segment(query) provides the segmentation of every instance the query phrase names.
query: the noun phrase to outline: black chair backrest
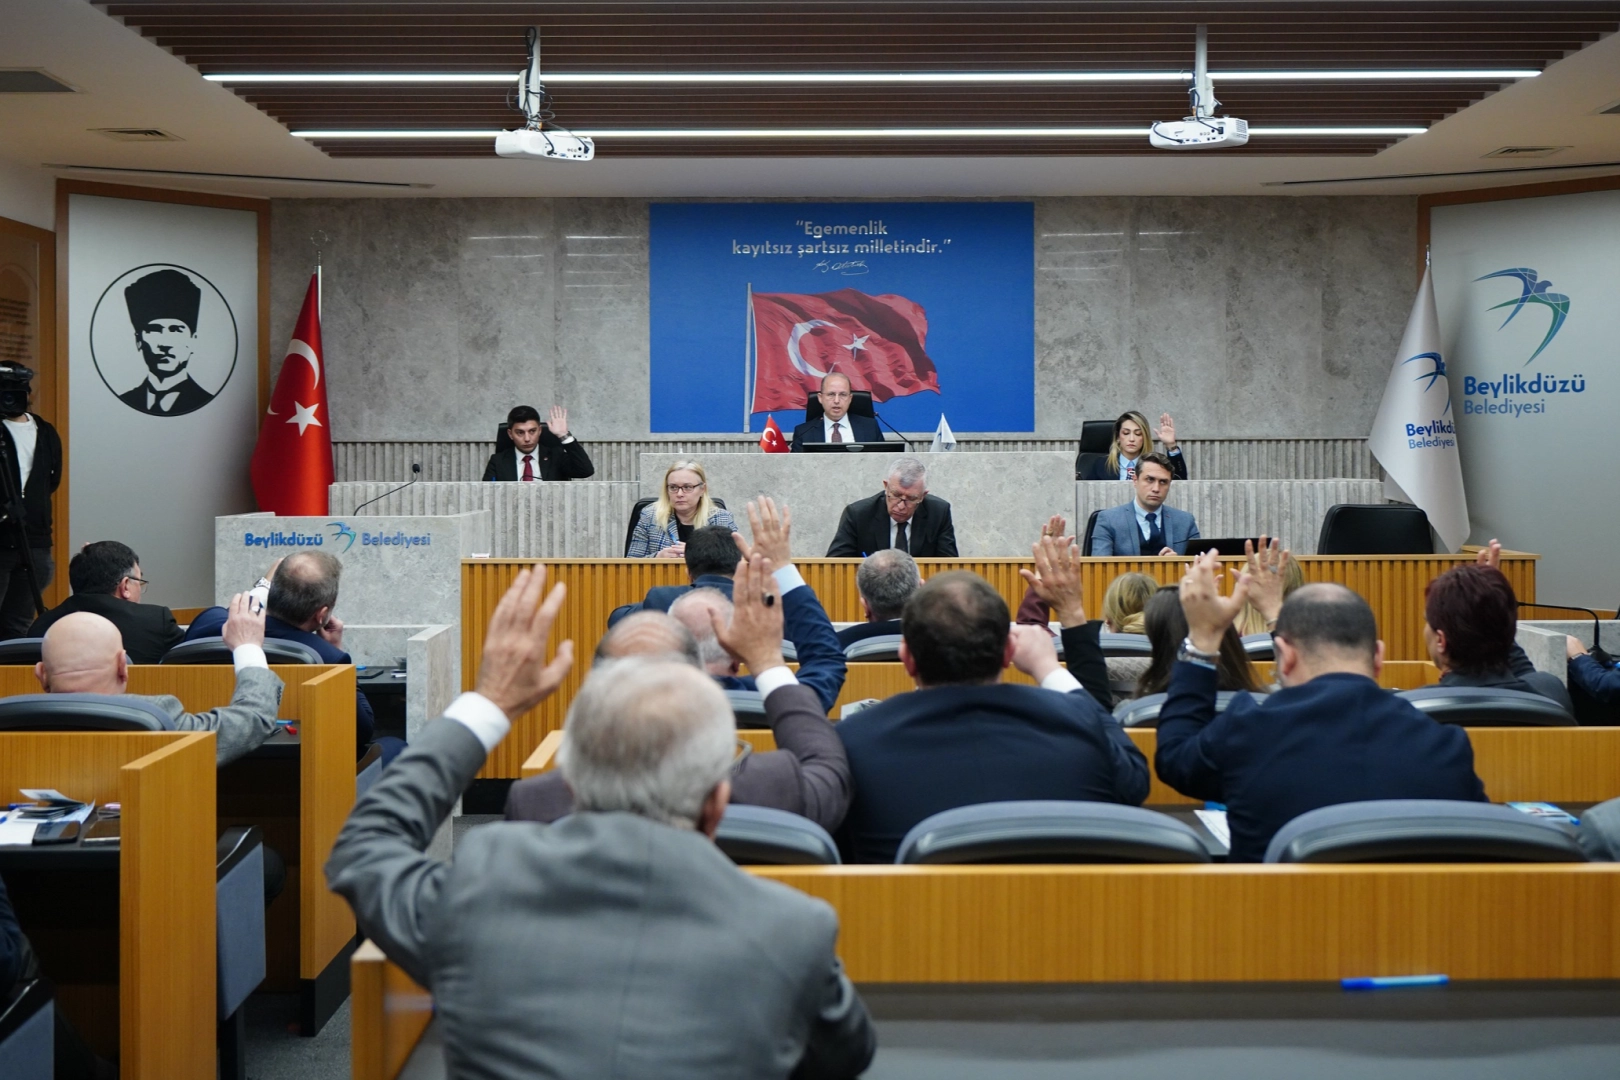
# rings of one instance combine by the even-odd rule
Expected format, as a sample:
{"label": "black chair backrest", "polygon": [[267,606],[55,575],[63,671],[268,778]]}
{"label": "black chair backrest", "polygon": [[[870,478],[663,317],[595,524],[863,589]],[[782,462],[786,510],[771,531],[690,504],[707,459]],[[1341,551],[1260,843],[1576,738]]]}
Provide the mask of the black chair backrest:
{"label": "black chair backrest", "polygon": [[1241,641],[1245,653],[1251,661],[1275,661],[1275,644],[1270,633],[1256,633],[1242,636]]}
{"label": "black chair backrest", "polygon": [[52,1075],[52,1055],[55,1027],[51,1018],[40,1014],[54,1001],[54,988],[47,979],[40,977],[24,983],[18,988],[6,987],[0,995],[0,1063],[8,1063],[22,1071],[23,1078],[46,1077]]}
{"label": "black chair backrest", "polygon": [[1265,862],[1361,863],[1366,862],[1584,862],[1588,860],[1570,828],[1499,805],[1445,800],[1375,800],[1329,806],[1300,815],[1279,830],[1268,845]]}
{"label": "black chair backrest", "polygon": [[736,724],[740,728],[758,729],[770,727],[767,723],[763,697],[757,690],[737,689],[727,689],[723,691],[732,708]]}
{"label": "black chair backrest", "polygon": [[1152,657],[1152,644],[1145,635],[1116,633],[1104,631],[1099,634],[1099,641],[1104,657]]}
{"label": "black chair backrest", "polygon": [[1324,555],[1433,554],[1433,539],[1427,516],[1421,508],[1399,503],[1380,504],[1337,504],[1329,508],[1324,517],[1316,554]]}
{"label": "black chair backrest", "polygon": [[1079,448],[1080,453],[1106,455],[1112,445],[1114,420],[1088,420],[1083,422]]}
{"label": "black chair backrest", "polygon": [[1096,521],[1102,510],[1095,510],[1089,515],[1084,529],[1081,548],[1082,556],[1092,556],[1093,538]]}
{"label": "black chair backrest", "polygon": [[900,845],[895,862],[906,864],[1021,863],[1206,863],[1211,859],[1198,834],[1181,822],[1152,810],[1099,802],[1037,801],[1009,801],[962,807],[932,815],[910,830]]}
{"label": "black chair backrest", "polygon": [[[232,651],[223,641],[221,636],[199,638],[180,643],[163,656],[160,663],[167,665],[203,665],[232,663]],[[305,643],[267,637],[263,644],[265,654],[270,664],[303,664],[316,665],[324,663],[319,653]]]}
{"label": "black chair backrest", "polygon": [[0,699],[0,731],[173,731],[175,726],[168,714],[151,702],[134,696],[82,693],[21,695]]}
{"label": "black chair backrest", "polygon": [[903,636],[896,633],[872,636],[852,643],[844,648],[845,661],[878,662],[897,662],[899,658],[899,647]]}
{"label": "black chair backrest", "polygon": [[1461,687],[1431,686],[1399,692],[1400,696],[1437,721],[1467,727],[1504,727],[1575,726],[1575,718],[1552,699],[1534,693],[1493,687]]}
{"label": "black chair backrest", "polygon": [[[853,390],[848,414],[853,416],[874,417],[873,404],[871,392],[867,390]],[[817,394],[808,395],[806,407],[806,422],[823,418],[824,410]]]}
{"label": "black chair backrest", "polygon": [[[1125,727],[1157,727],[1160,712],[1168,694],[1156,693],[1122,702],[1115,707],[1114,715]],[[1238,692],[1218,691],[1216,713],[1223,713]],[[1264,702],[1268,695],[1264,693],[1251,693],[1251,697],[1258,703]]]}
{"label": "black chair backrest", "polygon": [[42,660],[43,637],[25,637],[0,641],[0,665],[32,665]]}
{"label": "black chair backrest", "polygon": [[840,862],[837,847],[830,835],[819,825],[810,820],[783,810],[750,805],[730,804],[713,838],[717,847],[738,865],[834,865]]}
{"label": "black chair backrest", "polygon": [[496,454],[513,452],[515,448],[509,434],[510,424],[504,421],[498,424],[494,444],[494,450]]}

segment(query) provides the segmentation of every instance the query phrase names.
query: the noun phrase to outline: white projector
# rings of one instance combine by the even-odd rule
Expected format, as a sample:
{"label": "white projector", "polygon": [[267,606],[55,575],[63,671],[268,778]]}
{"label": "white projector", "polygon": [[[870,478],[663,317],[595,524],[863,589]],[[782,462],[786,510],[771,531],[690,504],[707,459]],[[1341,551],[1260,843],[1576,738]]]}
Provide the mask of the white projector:
{"label": "white projector", "polygon": [[1248,139],[1248,126],[1245,120],[1231,117],[1206,117],[1154,123],[1150,129],[1150,143],[1154,148],[1171,149],[1190,149],[1244,146]]}
{"label": "white projector", "polygon": [[499,132],[495,140],[495,152],[499,157],[570,161],[591,161],[594,157],[594,144],[591,139],[554,130],[525,129]]}

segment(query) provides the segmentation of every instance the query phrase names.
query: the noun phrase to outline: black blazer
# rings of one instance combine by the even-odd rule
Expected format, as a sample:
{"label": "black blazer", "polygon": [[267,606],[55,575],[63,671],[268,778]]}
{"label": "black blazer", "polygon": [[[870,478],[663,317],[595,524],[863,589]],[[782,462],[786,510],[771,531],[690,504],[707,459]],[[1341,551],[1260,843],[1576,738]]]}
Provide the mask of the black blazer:
{"label": "black blazer", "polygon": [[1313,809],[1355,801],[1394,799],[1486,800],[1484,787],[1474,771],[1472,747],[1464,728],[1438,723],[1366,676],[1344,673],[1327,674],[1272,694],[1261,704],[1246,694],[1236,694],[1223,714],[1216,715],[1216,672],[1208,667],[1183,661],[1175,665],[1159,721],[1155,767],[1161,780],[1186,796],[1226,803],[1233,861],[1261,862],[1274,833],[1294,818]]}
{"label": "black blazer", "polygon": [[88,612],[103,616],[115,625],[121,634],[125,651],[133,662],[139,664],[157,664],[164,654],[183,639],[184,634],[170,609],[159,605],[141,604],[119,598],[109,594],[74,594],[62,603],[38,617],[28,629],[27,636],[40,637],[58,620],[71,613]]}
{"label": "black blazer", "polygon": [[[826,553],[826,557],[861,557],[891,547],[891,522],[884,493],[849,504],[844,510],[835,536]],[[916,509],[908,526],[908,553],[917,558],[956,557],[958,553],[949,502],[929,494]]]}
{"label": "black blazer", "polygon": [[[796,426],[793,433],[790,448],[791,452],[801,452],[804,442],[820,443],[825,441],[825,428],[822,417],[811,421],[807,421]],[[856,442],[871,442],[884,441],[884,437],[875,418],[846,414]]]}
{"label": "black blazer", "polygon": [[[1118,480],[1117,473],[1110,474],[1107,468],[1107,454],[1101,454],[1092,458],[1080,468],[1078,479],[1091,481]],[[1185,453],[1179,453],[1168,455],[1171,463],[1173,480],[1188,480],[1188,472],[1185,460]]]}
{"label": "black blazer", "polygon": [[[848,862],[892,862],[905,833],[928,816],[957,807],[997,801],[1045,799],[1140,804],[1149,793],[1150,777],[1146,760],[1117,721],[1093,695],[1106,693],[1106,666],[1098,645],[1099,622],[1064,630],[1063,639],[1071,670],[1086,688],[1064,695],[1038,687],[1006,683],[983,686],[946,686],[904,693],[864,710],[834,726],[848,753],[855,794],[837,839]],[[1100,670],[1104,685],[1089,693]]]}
{"label": "black blazer", "polygon": [[[19,489],[22,495],[26,520],[25,532],[30,546],[36,548],[49,548],[52,541],[52,511],[51,496],[59,487],[63,472],[63,454],[61,440],[55,428],[37,414],[30,413],[37,428],[34,457],[29,476],[25,478],[18,477]],[[0,436],[4,437],[7,460],[15,470],[15,447],[8,424],[0,423]],[[13,548],[15,543],[8,537],[0,537],[0,547]]]}
{"label": "black blazer", "polygon": [[[594,466],[578,439],[566,444],[542,424],[539,444],[535,451],[538,467],[538,479],[552,481],[588,478],[594,474]],[[492,454],[482,477],[483,481],[515,481],[519,479],[516,455],[509,449]]]}

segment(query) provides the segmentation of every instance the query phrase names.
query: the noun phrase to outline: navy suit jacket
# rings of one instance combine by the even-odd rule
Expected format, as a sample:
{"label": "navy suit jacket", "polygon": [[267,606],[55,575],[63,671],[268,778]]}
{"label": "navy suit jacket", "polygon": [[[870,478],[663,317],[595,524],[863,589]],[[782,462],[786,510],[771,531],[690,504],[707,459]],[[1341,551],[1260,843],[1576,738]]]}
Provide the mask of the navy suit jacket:
{"label": "navy suit jacket", "polygon": [[1620,702],[1620,670],[1605,667],[1588,653],[1568,659],[1567,674],[1570,685],[1578,688],[1600,703],[1612,705]]}
{"label": "navy suit jacket", "polygon": [[[352,657],[316,634],[301,630],[267,613],[265,633],[267,638],[294,641],[307,645],[318,653],[325,664],[353,664]],[[204,637],[216,637],[221,635],[228,613],[224,607],[213,607],[202,611],[191,623],[183,640],[189,641]],[[357,689],[356,712],[356,731],[357,747],[363,749],[371,742],[375,725],[374,714],[370,703],[364,693]]]}
{"label": "navy suit jacket", "polygon": [[[943,686],[896,695],[835,725],[850,760],[855,795],[838,835],[847,862],[892,862],[907,831],[929,816],[956,807],[1006,800],[1054,800],[1095,801],[1139,805],[1148,794],[1151,780],[1146,760],[1119,723],[1092,694],[1107,694],[1105,667],[1097,642],[1100,622],[1065,631],[1063,638],[1071,669],[1086,687],[1071,694],[1011,683]],[[1094,688],[1100,669],[1102,685]]]}
{"label": "navy suit jacket", "polygon": [[[1098,515],[1093,532],[1091,555],[1099,557],[1108,556],[1126,556],[1133,557],[1141,555],[1142,535],[1137,523],[1133,500],[1123,505],[1105,510]],[[1160,521],[1166,544],[1180,554],[1185,554],[1186,541],[1200,537],[1195,519],[1191,513],[1169,506],[1161,506]]]}
{"label": "navy suit jacket", "polygon": [[[826,428],[821,417],[811,421],[807,421],[796,426],[793,433],[790,448],[791,452],[801,452],[805,443],[820,443],[825,441]],[[846,414],[856,442],[873,442],[884,441],[884,437],[875,418]]]}
{"label": "navy suit jacket", "polygon": [[1224,713],[1216,715],[1216,672],[1205,665],[1176,663],[1159,720],[1155,766],[1160,779],[1182,794],[1226,804],[1231,838],[1230,861],[1261,861],[1273,836],[1283,825],[1307,811],[1349,802],[1388,799],[1436,799],[1486,802],[1485,788],[1474,770],[1471,742],[1463,728],[1439,723],[1366,677],[1347,673],[1322,675],[1301,685],[1280,690],[1258,704],[1246,692],[1234,696]]}

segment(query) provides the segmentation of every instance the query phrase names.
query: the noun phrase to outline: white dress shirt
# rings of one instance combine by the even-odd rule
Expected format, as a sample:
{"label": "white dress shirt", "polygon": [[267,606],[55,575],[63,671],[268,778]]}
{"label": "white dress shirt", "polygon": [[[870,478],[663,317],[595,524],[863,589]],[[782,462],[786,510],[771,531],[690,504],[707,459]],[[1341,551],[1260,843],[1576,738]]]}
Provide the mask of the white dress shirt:
{"label": "white dress shirt", "polygon": [[[513,453],[515,457],[516,467],[515,476],[520,482],[523,478],[523,466],[525,456],[531,458],[533,475],[535,482],[543,479],[541,475],[540,460],[540,447],[538,443],[533,450],[525,452],[514,447]],[[564,446],[575,441],[575,437],[571,433],[560,440]]]}
{"label": "white dress shirt", "polygon": [[852,442],[856,440],[847,414],[839,420],[835,422],[823,415],[824,431],[824,442],[833,442],[833,432],[835,428],[841,432],[843,442]]}
{"label": "white dress shirt", "polygon": [[36,452],[38,428],[31,415],[25,412],[18,418],[5,420],[15,448],[21,484],[26,486]]}

